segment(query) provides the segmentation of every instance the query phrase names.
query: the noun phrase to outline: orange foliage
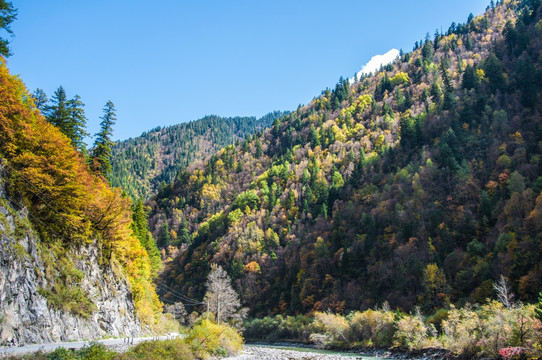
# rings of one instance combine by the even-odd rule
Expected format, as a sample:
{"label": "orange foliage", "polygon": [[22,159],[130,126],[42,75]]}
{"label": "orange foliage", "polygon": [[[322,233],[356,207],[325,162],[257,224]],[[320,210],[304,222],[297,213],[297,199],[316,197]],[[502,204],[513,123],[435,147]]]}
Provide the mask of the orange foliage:
{"label": "orange foliage", "polygon": [[101,178],[96,176],[90,172],[82,155],[71,146],[71,141],[55,127],[47,122],[35,107],[31,98],[20,79],[10,75],[4,61],[0,61],[0,156],[6,159],[10,176],[10,192],[17,194],[21,194],[35,227],[39,232],[43,241],[52,245],[61,243],[66,247],[77,247],[87,243],[96,242],[102,251],[102,257],[106,260],[116,259],[121,265],[129,280],[138,312],[144,323],[152,325],[162,307],[151,281],[151,267],[147,253],[130,229],[131,217],[130,210],[131,200],[121,195],[120,189],[113,189]]}

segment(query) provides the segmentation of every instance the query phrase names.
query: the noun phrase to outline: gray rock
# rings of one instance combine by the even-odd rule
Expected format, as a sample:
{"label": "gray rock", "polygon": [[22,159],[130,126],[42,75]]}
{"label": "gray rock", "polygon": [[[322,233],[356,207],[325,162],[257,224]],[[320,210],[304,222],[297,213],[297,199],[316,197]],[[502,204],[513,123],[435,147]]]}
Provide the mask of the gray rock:
{"label": "gray rock", "polygon": [[[96,244],[90,244],[71,254],[78,269],[82,271],[83,277],[80,285],[91,297],[97,309],[88,320],[70,313],[51,308],[44,297],[38,293],[38,289],[48,287],[48,280],[44,277],[45,265],[39,254],[38,248],[39,238],[29,227],[16,229],[17,223],[28,222],[25,209],[15,213],[0,202],[0,266],[0,345],[17,345],[101,338],[107,336],[139,336],[142,332],[141,325],[136,315],[132,296],[127,280],[118,277],[110,266],[98,265],[99,253]],[[4,190],[0,171],[0,199],[4,199]]]}

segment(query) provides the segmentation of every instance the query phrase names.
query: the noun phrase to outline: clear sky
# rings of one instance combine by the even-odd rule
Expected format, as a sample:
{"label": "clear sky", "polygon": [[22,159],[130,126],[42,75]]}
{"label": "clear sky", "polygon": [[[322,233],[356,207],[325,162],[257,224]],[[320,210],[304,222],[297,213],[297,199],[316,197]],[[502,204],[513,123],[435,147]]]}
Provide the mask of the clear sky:
{"label": "clear sky", "polygon": [[19,74],[31,91],[42,87],[50,98],[57,86],[62,85],[70,98],[78,93],[86,105],[89,132],[95,134],[98,130],[103,107],[108,100],[115,102],[118,120],[114,130],[114,139],[134,137],[151,128],[170,125],[197,119],[207,114],[226,116],[260,116],[272,110],[293,110],[300,104],[305,104],[327,87],[333,87],[340,76],[351,77],[374,55],[383,54],[393,48],[411,50],[415,42],[441,28],[446,31],[452,22],[465,22],[469,14],[482,14],[490,0],[391,0],[387,1],[349,0],[320,1],[316,0],[158,0],[150,1],[128,0],[11,0],[18,11],[18,18],[12,25],[15,36],[11,44],[13,55],[7,61],[12,73]]}

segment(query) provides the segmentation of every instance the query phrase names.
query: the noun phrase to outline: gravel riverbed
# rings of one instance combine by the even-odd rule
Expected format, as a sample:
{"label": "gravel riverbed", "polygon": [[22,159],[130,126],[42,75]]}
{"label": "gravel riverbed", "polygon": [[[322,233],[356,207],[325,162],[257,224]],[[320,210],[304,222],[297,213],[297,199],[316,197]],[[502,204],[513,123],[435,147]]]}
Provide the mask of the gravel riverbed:
{"label": "gravel riverbed", "polygon": [[377,359],[358,355],[360,356],[353,355],[325,354],[313,352],[309,352],[276,348],[272,347],[250,346],[245,346],[242,353],[236,356],[226,358],[222,360],[254,360],[258,359],[267,360],[340,360],[371,359]]}

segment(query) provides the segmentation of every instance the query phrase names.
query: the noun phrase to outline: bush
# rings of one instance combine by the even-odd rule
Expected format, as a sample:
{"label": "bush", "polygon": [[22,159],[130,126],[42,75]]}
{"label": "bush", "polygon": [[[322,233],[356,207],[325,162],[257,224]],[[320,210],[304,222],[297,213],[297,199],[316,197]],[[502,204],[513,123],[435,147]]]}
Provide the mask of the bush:
{"label": "bush", "polygon": [[458,355],[462,355],[468,357],[473,356],[479,352],[479,344],[481,320],[479,318],[477,313],[473,311],[468,307],[461,309],[456,309],[453,305],[448,313],[448,319],[442,321],[443,341],[443,345]]}
{"label": "bush", "polygon": [[138,344],[127,352],[117,357],[116,360],[132,359],[157,360],[193,360],[195,358],[190,348],[184,339],[172,339],[174,340],[156,341],[149,341]]}
{"label": "bush", "polygon": [[310,325],[313,323],[313,319],[309,317],[301,315],[283,317],[281,314],[274,317],[265,317],[261,319],[253,319],[244,323],[245,329],[244,334],[245,338],[254,341],[262,341],[271,342],[281,340],[294,340],[303,342],[308,341],[312,330]]}
{"label": "bush", "polygon": [[394,315],[391,311],[377,310],[365,310],[367,311],[353,313],[349,316],[350,320],[350,337],[354,342],[361,341],[364,346],[390,347],[393,343],[393,337],[395,332],[394,323]]}
{"label": "bush", "polygon": [[316,312],[315,314],[316,326],[321,326],[324,330],[326,334],[330,336],[333,341],[341,343],[348,343],[347,333],[349,332],[350,326],[346,319],[340,315],[330,314],[332,313],[326,313]]}
{"label": "bush", "polygon": [[432,345],[430,334],[433,327],[428,327],[418,315],[412,315],[404,317],[397,322],[397,330],[394,336],[394,345],[411,350],[418,350]]}
{"label": "bush", "polygon": [[243,339],[235,329],[225,324],[217,324],[209,320],[199,320],[190,331],[187,340],[187,342],[194,353],[198,358],[205,358],[209,355],[217,355],[224,356],[234,354],[241,350],[243,343]]}

